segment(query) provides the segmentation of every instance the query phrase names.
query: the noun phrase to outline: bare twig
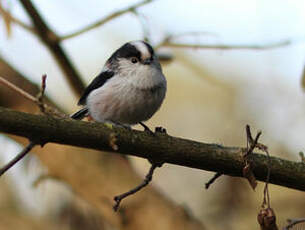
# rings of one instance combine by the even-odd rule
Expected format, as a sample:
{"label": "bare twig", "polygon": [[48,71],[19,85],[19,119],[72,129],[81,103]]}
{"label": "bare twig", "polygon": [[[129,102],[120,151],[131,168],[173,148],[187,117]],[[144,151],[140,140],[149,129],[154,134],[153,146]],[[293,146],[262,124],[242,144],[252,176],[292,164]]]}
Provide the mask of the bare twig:
{"label": "bare twig", "polygon": [[43,75],[42,78],[41,89],[39,94],[35,97],[31,95],[22,89],[13,84],[2,77],[0,75],[0,84],[3,84],[10,88],[16,92],[23,97],[31,101],[37,105],[42,113],[53,115],[57,117],[66,118],[70,117],[61,112],[55,108],[43,103],[43,98],[45,90],[46,84],[46,75]]}
{"label": "bare twig", "polygon": [[294,226],[298,224],[303,223],[305,222],[305,218],[302,218],[298,219],[288,219],[287,221],[289,224],[282,229],[284,230],[288,230]]}
{"label": "bare twig", "polygon": [[158,49],[162,47],[181,48],[203,49],[209,49],[230,50],[234,50],[232,49],[239,50],[259,50],[272,49],[281,47],[289,45],[292,43],[290,40],[286,40],[275,43],[268,44],[262,45],[256,45],[252,44],[246,45],[233,45],[229,44],[225,45],[219,44],[214,45],[198,44],[176,43],[178,42],[169,41],[165,39],[154,48]]}
{"label": "bare twig", "polygon": [[158,167],[160,167],[160,164],[152,163],[151,162],[151,166],[148,173],[145,177],[145,178],[141,184],[134,188],[129,191],[114,197],[115,204],[113,207],[114,211],[117,211],[120,205],[120,202],[125,198],[133,194],[134,194],[139,191],[143,188],[147,186],[151,181],[153,176],[154,170]]}
{"label": "bare twig", "polygon": [[[250,131],[250,126],[248,125],[246,125],[247,142],[247,150],[247,151],[244,156],[245,157],[246,157],[251,154],[252,154],[253,150],[257,147],[258,143],[258,140],[260,136],[263,133],[260,131],[258,132],[254,140],[252,137],[251,130]],[[250,144],[250,146],[249,148],[248,144]]]}
{"label": "bare twig", "polygon": [[37,99],[33,96],[29,94],[20,88],[13,84],[8,81],[2,77],[0,75],[0,83],[5,85],[10,88],[16,92],[20,95],[29,100],[35,103],[37,102]]}
{"label": "bare twig", "polygon": [[[243,156],[243,157],[245,164],[244,168],[243,169],[243,174],[246,179],[247,179],[253,190],[255,190],[257,183],[254,173],[253,173],[251,164],[248,159],[251,154],[252,154],[254,149],[257,148],[258,142],[258,140],[261,134],[261,131],[258,132],[254,140],[252,137],[251,131],[249,125],[246,125],[247,143],[247,149]],[[250,147],[249,145],[250,143]]]}
{"label": "bare twig", "polygon": [[[5,78],[0,77],[0,83],[2,83],[6,85],[24,97],[32,101],[37,104],[40,109],[42,113],[45,113],[45,110],[48,106],[43,103],[43,99],[46,86],[46,75],[43,75],[42,78],[41,88],[40,92],[37,96],[36,98],[32,96],[20,88],[9,82],[4,79]],[[22,152],[20,153],[12,160],[1,169],[0,170],[0,176],[1,176],[8,170],[27,155],[27,154],[36,144],[40,144],[42,146],[46,143],[42,143],[44,142],[38,143],[30,139],[30,143],[26,146]]]}
{"label": "bare twig", "polygon": [[218,172],[205,184],[205,188],[208,189],[209,188],[211,184],[213,184],[216,180],[217,179],[224,174],[220,172]]}
{"label": "bare twig", "polygon": [[123,15],[124,14],[131,12],[134,12],[135,10],[136,9],[153,1],[154,0],[145,0],[128,7],[117,11],[96,22],[93,23],[80,30],[70,34],[60,37],[60,40],[64,40],[69,39],[84,33],[96,28],[112,20],[113,19]]}
{"label": "bare twig", "polygon": [[0,176],[1,176],[8,170],[18,162],[30,152],[36,144],[34,142],[30,141],[30,142],[18,155],[7,164],[3,167],[0,170]]}
{"label": "bare twig", "polygon": [[37,100],[37,102],[36,102],[39,107],[41,112],[44,113],[45,113],[45,110],[46,106],[43,102],[43,99],[45,91],[46,85],[46,81],[47,75],[44,75],[42,76],[41,89],[39,93],[36,98]]}

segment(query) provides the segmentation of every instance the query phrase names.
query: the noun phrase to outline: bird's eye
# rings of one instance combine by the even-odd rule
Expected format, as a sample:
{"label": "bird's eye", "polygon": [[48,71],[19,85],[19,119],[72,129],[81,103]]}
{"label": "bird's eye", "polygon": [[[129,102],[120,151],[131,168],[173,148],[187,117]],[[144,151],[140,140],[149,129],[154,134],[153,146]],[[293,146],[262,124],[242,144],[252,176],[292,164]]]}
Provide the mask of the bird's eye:
{"label": "bird's eye", "polygon": [[131,60],[131,62],[135,64],[136,62],[137,64],[138,60],[136,57],[132,57]]}

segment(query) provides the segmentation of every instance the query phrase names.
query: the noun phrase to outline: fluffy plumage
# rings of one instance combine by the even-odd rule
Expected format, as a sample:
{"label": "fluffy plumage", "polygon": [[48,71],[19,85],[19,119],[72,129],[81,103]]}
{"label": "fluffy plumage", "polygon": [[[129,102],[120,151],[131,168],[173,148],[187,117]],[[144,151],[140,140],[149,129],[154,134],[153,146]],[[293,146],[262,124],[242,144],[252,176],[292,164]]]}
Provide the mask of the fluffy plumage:
{"label": "fluffy plumage", "polygon": [[155,112],[159,109],[165,97],[166,91],[166,80],[164,76],[160,65],[154,53],[153,49],[148,43],[141,41],[133,41],[125,44],[113,53],[106,63],[102,71],[87,87],[78,103],[85,106],[84,108],[71,116],[72,118],[81,119],[88,114],[95,120],[99,122],[109,122],[124,125],[133,125],[151,118]]}

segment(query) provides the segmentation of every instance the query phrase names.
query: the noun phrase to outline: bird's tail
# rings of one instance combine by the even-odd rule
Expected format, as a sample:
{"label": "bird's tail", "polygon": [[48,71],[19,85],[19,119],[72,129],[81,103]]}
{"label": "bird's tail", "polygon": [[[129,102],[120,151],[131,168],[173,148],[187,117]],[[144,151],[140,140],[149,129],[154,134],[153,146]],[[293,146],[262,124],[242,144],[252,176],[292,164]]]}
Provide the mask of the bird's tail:
{"label": "bird's tail", "polygon": [[84,117],[88,115],[88,108],[84,108],[76,112],[69,116],[73,119],[80,120],[84,118]]}

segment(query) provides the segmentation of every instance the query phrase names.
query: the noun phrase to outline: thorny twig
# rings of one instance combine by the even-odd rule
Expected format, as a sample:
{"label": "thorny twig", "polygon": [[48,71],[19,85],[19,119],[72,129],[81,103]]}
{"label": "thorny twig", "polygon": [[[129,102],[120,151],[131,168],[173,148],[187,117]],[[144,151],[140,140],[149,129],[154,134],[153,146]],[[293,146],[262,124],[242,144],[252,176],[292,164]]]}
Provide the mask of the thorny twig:
{"label": "thorny twig", "polygon": [[284,230],[288,230],[294,226],[298,224],[303,223],[305,222],[305,218],[302,218],[298,219],[288,219],[287,221],[289,224],[282,229]]}
{"label": "thorny twig", "polygon": [[145,0],[128,7],[117,11],[96,22],[89,25],[84,28],[80,29],[80,30],[70,34],[63,36],[58,39],[63,40],[64,40],[72,38],[89,31],[98,27],[112,20],[113,19],[118,17],[126,13],[132,12],[136,9],[153,1],[154,0]]}
{"label": "thorny twig", "polygon": [[147,186],[151,181],[153,176],[154,171],[157,167],[161,167],[161,164],[157,163],[151,163],[151,166],[148,173],[147,174],[144,179],[143,182],[134,188],[130,190],[129,191],[114,197],[115,204],[113,207],[114,211],[117,211],[120,205],[120,202],[125,198],[133,194],[134,194],[139,191],[143,188]]}
{"label": "thorny twig", "polygon": [[215,174],[205,185],[205,188],[208,189],[209,188],[211,184],[213,184],[216,180],[217,179],[224,174],[220,172],[218,172],[216,173]]}

